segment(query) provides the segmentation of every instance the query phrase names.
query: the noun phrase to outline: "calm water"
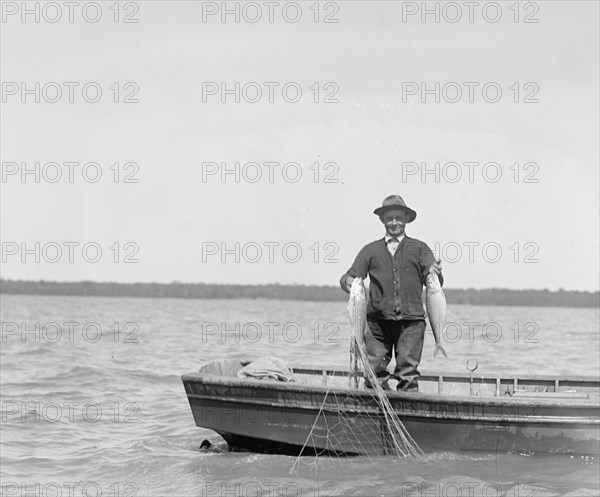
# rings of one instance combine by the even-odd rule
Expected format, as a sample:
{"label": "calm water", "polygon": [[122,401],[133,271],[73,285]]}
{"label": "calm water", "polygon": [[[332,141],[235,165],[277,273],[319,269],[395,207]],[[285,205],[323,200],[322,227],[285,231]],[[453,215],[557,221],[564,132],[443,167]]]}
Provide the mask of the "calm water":
{"label": "calm water", "polygon": [[[263,300],[219,300],[125,299],[2,295],[2,371],[1,474],[3,495],[124,496],[275,496],[399,495],[414,496],[580,496],[599,495],[598,460],[565,457],[475,453],[434,453],[421,460],[366,460],[359,458],[321,460],[316,466],[307,457],[297,473],[290,473],[294,457],[200,450],[199,446],[205,438],[218,443],[216,434],[195,426],[179,375],[196,369],[205,362],[228,357],[255,357],[269,353],[285,359],[290,365],[347,365],[350,334],[343,303],[282,302]],[[421,368],[423,372],[464,372],[467,359],[478,359],[478,372],[600,375],[598,309],[589,309],[452,306],[445,346],[449,359],[433,358],[432,336],[428,334]]]}

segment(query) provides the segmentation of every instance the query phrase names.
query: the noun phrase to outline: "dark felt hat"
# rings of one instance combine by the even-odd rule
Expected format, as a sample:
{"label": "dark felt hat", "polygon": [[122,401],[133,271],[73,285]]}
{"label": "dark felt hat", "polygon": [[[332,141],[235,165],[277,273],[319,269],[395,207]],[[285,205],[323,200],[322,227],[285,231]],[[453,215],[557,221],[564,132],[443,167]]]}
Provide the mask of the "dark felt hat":
{"label": "dark felt hat", "polygon": [[417,215],[415,211],[406,206],[404,201],[401,196],[397,195],[390,195],[383,200],[382,206],[374,210],[374,214],[379,216],[383,215],[386,211],[394,209],[399,209],[405,211],[408,216],[407,223],[413,222]]}

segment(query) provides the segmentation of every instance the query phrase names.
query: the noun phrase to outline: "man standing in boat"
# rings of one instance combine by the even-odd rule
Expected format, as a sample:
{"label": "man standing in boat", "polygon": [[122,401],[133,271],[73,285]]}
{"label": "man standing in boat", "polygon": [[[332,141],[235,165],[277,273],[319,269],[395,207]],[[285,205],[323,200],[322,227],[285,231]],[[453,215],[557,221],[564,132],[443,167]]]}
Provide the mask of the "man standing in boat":
{"label": "man standing in boat", "polygon": [[341,277],[340,284],[342,289],[348,293],[355,277],[370,278],[370,296],[367,312],[368,329],[365,339],[369,361],[380,382],[384,383],[391,377],[386,369],[395,351],[396,365],[393,376],[398,380],[397,390],[417,392],[418,388],[419,365],[422,353],[426,324],[421,292],[432,267],[443,285],[441,267],[430,248],[422,241],[408,237],[405,233],[405,225],[416,219],[416,212],[408,207],[400,195],[392,195],[385,198],[382,205],[374,211],[384,225],[386,232],[384,237],[366,245],[358,254],[351,268]]}

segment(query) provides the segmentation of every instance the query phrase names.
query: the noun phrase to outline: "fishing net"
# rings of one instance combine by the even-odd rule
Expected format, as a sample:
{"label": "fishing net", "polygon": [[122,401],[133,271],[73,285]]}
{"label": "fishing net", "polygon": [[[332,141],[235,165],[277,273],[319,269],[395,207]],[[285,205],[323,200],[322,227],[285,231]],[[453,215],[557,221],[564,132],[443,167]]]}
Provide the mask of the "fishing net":
{"label": "fishing net", "polygon": [[[424,454],[409,433],[394,410],[382,385],[378,380],[369,362],[363,337],[367,328],[366,313],[366,294],[363,281],[359,278],[355,278],[350,295],[348,309],[352,335],[350,350],[350,365],[348,374],[332,375],[334,381],[329,384],[318,414],[301,451],[292,467],[292,471],[298,471],[300,465],[305,464],[315,467],[320,456],[334,456],[330,462],[338,460],[342,457],[360,455],[372,460],[378,456],[395,456],[399,457],[418,456]],[[367,381],[371,388],[364,388]]]}

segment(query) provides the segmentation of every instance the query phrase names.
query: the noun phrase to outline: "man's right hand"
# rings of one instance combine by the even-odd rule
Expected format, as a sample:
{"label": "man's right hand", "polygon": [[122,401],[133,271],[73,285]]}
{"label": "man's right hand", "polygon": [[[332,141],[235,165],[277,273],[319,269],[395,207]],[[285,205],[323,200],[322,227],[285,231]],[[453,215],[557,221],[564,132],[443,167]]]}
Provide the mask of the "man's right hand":
{"label": "man's right hand", "polygon": [[354,282],[354,277],[350,276],[349,275],[346,279],[346,292],[349,293],[350,293],[351,288],[353,280]]}
{"label": "man's right hand", "polygon": [[429,272],[431,273],[432,271],[436,273],[438,276],[440,275],[442,271],[442,267],[441,266],[442,262],[441,259],[438,259],[431,267]]}

